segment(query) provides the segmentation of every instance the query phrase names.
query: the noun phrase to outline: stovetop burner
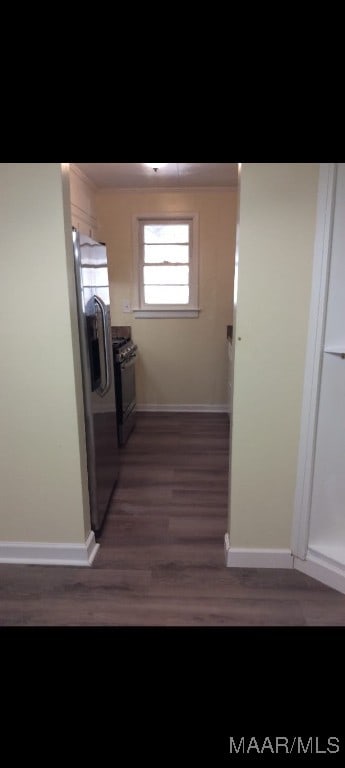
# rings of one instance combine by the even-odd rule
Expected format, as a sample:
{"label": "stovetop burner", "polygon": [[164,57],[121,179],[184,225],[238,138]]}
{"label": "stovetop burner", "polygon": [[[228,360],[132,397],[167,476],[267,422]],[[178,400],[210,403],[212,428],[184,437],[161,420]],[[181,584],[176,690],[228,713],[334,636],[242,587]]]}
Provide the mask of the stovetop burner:
{"label": "stovetop burner", "polygon": [[115,349],[117,349],[121,347],[125,344],[130,340],[129,337],[113,337],[112,340],[112,344]]}
{"label": "stovetop burner", "polygon": [[127,337],[114,337],[112,341],[114,357],[114,360],[116,364],[124,362],[135,356],[137,348],[132,339]]}

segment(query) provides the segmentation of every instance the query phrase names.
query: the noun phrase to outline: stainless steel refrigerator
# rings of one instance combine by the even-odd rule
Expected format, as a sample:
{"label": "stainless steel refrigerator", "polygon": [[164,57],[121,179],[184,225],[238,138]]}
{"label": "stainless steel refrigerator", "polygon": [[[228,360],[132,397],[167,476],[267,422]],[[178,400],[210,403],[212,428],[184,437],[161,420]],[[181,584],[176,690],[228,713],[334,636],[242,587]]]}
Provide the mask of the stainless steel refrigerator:
{"label": "stainless steel refrigerator", "polygon": [[111,332],[109,282],[106,247],[73,229],[73,240],[80,346],[82,368],[89,489],[91,516],[91,526],[95,533],[99,535],[106,515],[119,472],[119,453],[117,439],[116,409],[114,385],[114,373]]}

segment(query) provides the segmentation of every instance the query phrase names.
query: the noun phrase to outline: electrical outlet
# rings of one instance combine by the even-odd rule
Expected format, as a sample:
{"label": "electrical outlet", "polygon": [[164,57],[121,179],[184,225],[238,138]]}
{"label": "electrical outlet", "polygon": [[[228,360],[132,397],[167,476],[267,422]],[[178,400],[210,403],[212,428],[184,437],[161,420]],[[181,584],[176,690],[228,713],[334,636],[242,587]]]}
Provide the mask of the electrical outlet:
{"label": "electrical outlet", "polygon": [[128,299],[125,299],[123,302],[123,312],[126,313],[127,313],[131,312],[130,303]]}

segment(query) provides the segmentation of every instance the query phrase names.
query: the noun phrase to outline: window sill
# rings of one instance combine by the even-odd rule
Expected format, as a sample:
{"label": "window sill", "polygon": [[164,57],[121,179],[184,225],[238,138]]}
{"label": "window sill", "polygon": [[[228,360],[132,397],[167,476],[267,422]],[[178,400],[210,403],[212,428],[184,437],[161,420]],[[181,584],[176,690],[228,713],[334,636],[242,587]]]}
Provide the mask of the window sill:
{"label": "window sill", "polygon": [[158,319],[169,318],[197,318],[200,312],[200,308],[192,309],[169,309],[165,310],[159,309],[133,309],[134,317],[137,319],[145,319],[154,318]]}

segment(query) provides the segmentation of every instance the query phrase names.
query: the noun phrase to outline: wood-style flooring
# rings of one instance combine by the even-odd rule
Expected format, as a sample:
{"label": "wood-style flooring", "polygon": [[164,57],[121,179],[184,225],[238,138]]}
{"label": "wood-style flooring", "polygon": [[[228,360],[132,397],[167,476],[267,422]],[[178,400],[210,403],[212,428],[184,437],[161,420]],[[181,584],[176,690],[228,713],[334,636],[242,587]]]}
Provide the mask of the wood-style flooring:
{"label": "wood-style flooring", "polygon": [[100,549],[92,568],[44,566],[0,565],[0,625],[59,626],[265,626],[345,625],[345,596],[296,571],[263,569],[227,569],[224,564],[224,534],[227,528],[229,424],[226,414],[159,414],[139,413],[135,429],[121,453],[120,474],[100,541]]}

